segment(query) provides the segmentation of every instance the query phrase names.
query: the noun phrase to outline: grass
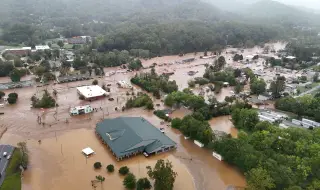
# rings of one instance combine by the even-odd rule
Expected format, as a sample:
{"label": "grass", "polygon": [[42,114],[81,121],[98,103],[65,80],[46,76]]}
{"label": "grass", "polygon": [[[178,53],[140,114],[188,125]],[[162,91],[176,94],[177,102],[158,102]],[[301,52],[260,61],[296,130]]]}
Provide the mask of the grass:
{"label": "grass", "polygon": [[[0,190],[21,190],[21,172],[19,168],[20,161],[21,155],[21,151],[20,153],[19,149],[15,149],[9,162],[9,164],[6,170],[6,174],[5,179],[1,187],[0,186]],[[4,157],[3,159],[5,159]]]}
{"label": "grass", "polygon": [[1,190],[21,190],[21,175],[20,173],[16,173],[12,175],[6,177],[0,189]]}

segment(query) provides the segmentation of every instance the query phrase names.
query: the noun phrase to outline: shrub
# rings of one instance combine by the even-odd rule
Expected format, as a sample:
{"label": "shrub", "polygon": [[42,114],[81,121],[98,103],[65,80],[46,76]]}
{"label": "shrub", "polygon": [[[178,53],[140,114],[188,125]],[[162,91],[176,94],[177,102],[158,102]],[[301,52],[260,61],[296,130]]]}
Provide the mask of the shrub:
{"label": "shrub", "polygon": [[18,94],[16,93],[11,93],[7,96],[10,97],[17,99],[18,98]]}
{"label": "shrub", "polygon": [[194,80],[190,80],[189,82],[188,80],[188,85],[190,88],[194,88],[196,83],[195,82]]}
{"label": "shrub", "polygon": [[179,129],[182,124],[182,120],[179,118],[174,118],[171,123],[171,127],[174,128]]}
{"label": "shrub", "polygon": [[85,100],[85,96],[81,94],[80,96],[79,94],[79,99],[81,100]]}
{"label": "shrub", "polygon": [[95,170],[96,169],[100,169],[102,166],[101,162],[95,162],[94,165]]}
{"label": "shrub", "polygon": [[106,168],[108,172],[114,172],[114,166],[111,164],[109,164]]}
{"label": "shrub", "polygon": [[98,81],[96,80],[95,79],[92,83],[92,85],[98,85]]}
{"label": "shrub", "polygon": [[171,118],[167,116],[166,115],[164,111],[161,110],[157,110],[153,112],[156,116],[166,121],[169,121],[170,123],[171,119]]}
{"label": "shrub", "polygon": [[130,173],[124,178],[123,182],[123,186],[124,184],[125,188],[130,189],[135,189],[137,181],[136,183],[136,176],[135,178],[134,174]]}
{"label": "shrub", "polygon": [[137,190],[140,190],[151,189],[152,186],[149,180],[147,179],[149,178],[140,178],[137,182]]}
{"label": "shrub", "polygon": [[121,175],[125,175],[129,173],[129,168],[126,166],[124,166],[120,168],[119,171],[119,172]]}
{"label": "shrub", "polygon": [[5,96],[5,93],[1,91],[0,92],[0,99]]}
{"label": "shrub", "polygon": [[17,100],[16,98],[11,97],[10,96],[7,100],[9,104],[15,104]]}

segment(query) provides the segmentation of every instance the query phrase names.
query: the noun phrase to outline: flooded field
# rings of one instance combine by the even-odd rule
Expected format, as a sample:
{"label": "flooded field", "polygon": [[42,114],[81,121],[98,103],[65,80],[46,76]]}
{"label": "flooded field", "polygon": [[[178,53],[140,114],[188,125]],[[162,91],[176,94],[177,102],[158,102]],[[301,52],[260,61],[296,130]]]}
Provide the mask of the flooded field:
{"label": "flooded field", "polygon": [[[128,165],[137,177],[142,177],[146,176],[145,166],[152,165],[160,158],[168,159],[173,162],[174,170],[178,172],[178,177],[175,184],[175,189],[180,190],[217,190],[226,189],[227,185],[246,186],[245,178],[239,171],[225,163],[215,159],[210,151],[197,147],[192,141],[184,139],[180,132],[160,124],[161,120],[154,116],[152,112],[148,112],[142,109],[134,109],[127,111],[119,111],[131,95],[126,95],[129,90],[117,88],[116,83],[119,79],[129,82],[131,77],[137,73],[127,72],[118,68],[107,68],[104,72],[118,71],[113,76],[98,78],[100,86],[103,83],[111,85],[111,97],[115,99],[111,101],[106,98],[100,100],[89,102],[78,99],[76,87],[82,85],[91,85],[92,80],[52,85],[41,87],[31,87],[7,90],[3,91],[7,94],[14,92],[18,93],[19,97],[16,105],[7,105],[0,110],[5,114],[0,116],[0,127],[7,130],[1,138],[1,143],[15,144],[20,141],[27,141],[30,150],[31,164],[23,179],[23,190],[67,189],[87,190],[91,188],[91,181],[98,174],[105,176],[104,189],[122,189],[122,178],[116,173],[108,174],[105,169],[106,165],[112,163],[118,168],[123,165]],[[140,156],[121,162],[116,162],[115,160],[95,136],[93,131],[95,124],[105,118],[112,118],[120,116],[142,116],[148,120],[157,127],[164,127],[168,136],[177,143],[177,150],[146,159]],[[205,69],[204,64],[214,61],[197,58],[203,53],[189,54],[182,56],[165,56],[143,61],[144,67],[157,63],[156,69],[158,73],[171,71],[175,73],[170,76],[170,80],[176,80],[180,90],[186,88],[189,79],[203,76]],[[57,108],[40,110],[31,108],[30,98],[35,94],[39,96],[45,88],[51,93],[55,88],[58,92],[56,99],[59,105]],[[233,137],[237,137],[237,131],[229,120],[229,116],[210,119],[212,129],[230,133]],[[73,117],[69,116],[69,109],[75,106],[88,104],[99,110],[91,114]],[[92,148],[98,153],[87,161],[80,150],[88,146]],[[214,95],[219,101],[223,101],[226,96],[231,96],[232,87],[222,89],[221,93]],[[179,64],[159,65],[196,57],[197,59],[189,64]],[[171,116],[180,118],[192,112],[187,110],[176,110]],[[103,165],[102,171],[94,171],[92,166],[95,161],[101,161]],[[262,49],[256,48],[247,50],[247,54],[251,54]],[[190,76],[186,73],[191,70],[198,71],[194,76]],[[160,100],[155,100],[155,104],[160,104],[159,108],[165,107]],[[0,82],[8,82],[10,78],[0,78]],[[37,117],[41,117],[43,124],[37,124]],[[136,87],[134,93],[142,90]],[[235,64],[231,61],[227,59],[228,64]],[[196,93],[200,89],[194,89]],[[41,145],[37,141],[41,139]],[[23,79],[29,79],[29,76]]]}

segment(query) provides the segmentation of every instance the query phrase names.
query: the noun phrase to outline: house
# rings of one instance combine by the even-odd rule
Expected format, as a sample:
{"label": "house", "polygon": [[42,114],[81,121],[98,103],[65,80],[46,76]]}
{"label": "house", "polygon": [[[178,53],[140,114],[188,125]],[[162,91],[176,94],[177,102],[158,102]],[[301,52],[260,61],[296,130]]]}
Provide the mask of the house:
{"label": "house", "polygon": [[41,51],[46,50],[50,50],[50,47],[47,45],[43,45],[45,46],[35,46],[36,51],[37,51],[41,50],[39,51],[43,50]]}
{"label": "house", "polygon": [[87,36],[77,36],[75,37],[69,38],[68,40],[68,44],[86,44],[87,42]]}
{"label": "house", "polygon": [[168,151],[176,148],[176,143],[154,126],[142,117],[117,117],[119,118],[106,119],[96,125],[96,134],[102,141],[111,151],[118,161],[125,159],[138,154],[145,153],[149,155],[156,154]]}
{"label": "house", "polygon": [[31,47],[24,47],[20,48],[6,49],[5,48],[4,53],[9,53],[15,55],[24,56],[28,55],[31,51]]}
{"label": "house", "polygon": [[102,89],[100,86],[96,85],[93,85],[89,86],[85,86],[77,87],[77,90],[78,94],[84,96],[85,100],[92,100],[96,99],[109,95],[109,93]]}

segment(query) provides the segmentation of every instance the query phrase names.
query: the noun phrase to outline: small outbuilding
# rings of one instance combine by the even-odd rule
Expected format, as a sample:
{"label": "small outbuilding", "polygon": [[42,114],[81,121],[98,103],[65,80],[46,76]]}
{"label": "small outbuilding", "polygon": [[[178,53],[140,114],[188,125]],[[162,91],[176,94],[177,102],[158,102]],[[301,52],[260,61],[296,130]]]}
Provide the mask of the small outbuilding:
{"label": "small outbuilding", "polygon": [[83,149],[82,152],[86,157],[90,157],[88,156],[92,155],[96,153],[89,147],[86,147],[88,148]]}

